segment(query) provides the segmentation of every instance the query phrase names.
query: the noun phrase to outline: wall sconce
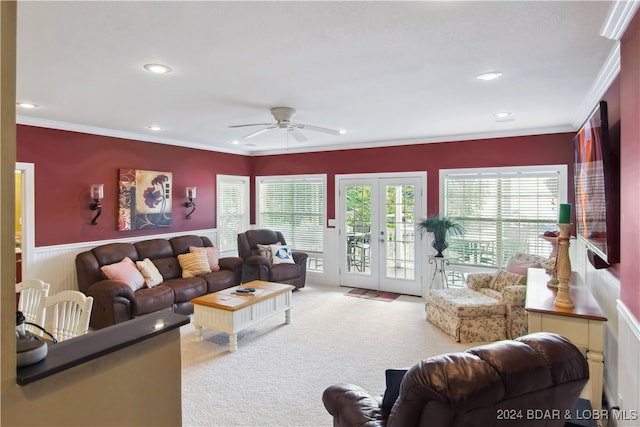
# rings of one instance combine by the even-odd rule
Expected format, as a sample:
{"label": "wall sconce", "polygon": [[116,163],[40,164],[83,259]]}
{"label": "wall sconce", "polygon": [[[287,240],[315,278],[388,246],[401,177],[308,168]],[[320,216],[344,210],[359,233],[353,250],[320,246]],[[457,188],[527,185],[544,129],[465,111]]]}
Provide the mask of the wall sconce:
{"label": "wall sconce", "polygon": [[92,220],[91,225],[97,225],[97,219],[101,214],[102,207],[100,203],[103,197],[103,184],[92,184],[90,193],[91,197],[94,201],[90,206],[90,209],[97,212]]}
{"label": "wall sconce", "polygon": [[186,197],[189,201],[184,203],[184,206],[188,208],[192,208],[188,213],[186,217],[186,219],[191,219],[191,217],[196,208],[195,202],[193,201],[196,197],[196,187],[186,187]]}

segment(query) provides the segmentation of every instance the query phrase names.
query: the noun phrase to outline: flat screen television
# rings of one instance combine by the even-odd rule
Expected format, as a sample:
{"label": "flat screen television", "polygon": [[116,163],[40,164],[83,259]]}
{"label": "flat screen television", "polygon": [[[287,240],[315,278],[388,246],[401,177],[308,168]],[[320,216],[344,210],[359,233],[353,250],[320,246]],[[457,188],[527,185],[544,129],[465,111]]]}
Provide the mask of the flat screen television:
{"label": "flat screen television", "polygon": [[574,175],[577,236],[585,242],[590,262],[597,268],[604,268],[619,261],[619,223],[620,175],[619,136],[612,138],[610,134],[606,101],[601,101],[575,136],[573,140],[574,144]]}

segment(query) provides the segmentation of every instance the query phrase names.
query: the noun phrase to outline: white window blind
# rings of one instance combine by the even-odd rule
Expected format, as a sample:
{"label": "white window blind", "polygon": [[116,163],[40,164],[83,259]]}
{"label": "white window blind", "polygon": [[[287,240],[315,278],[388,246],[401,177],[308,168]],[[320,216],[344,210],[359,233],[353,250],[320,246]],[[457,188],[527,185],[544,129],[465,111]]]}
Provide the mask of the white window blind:
{"label": "white window blind", "polygon": [[454,263],[503,267],[510,257],[517,252],[523,252],[548,256],[551,251],[551,245],[539,237],[545,230],[556,230],[559,203],[566,201],[566,165],[560,165],[551,167],[491,168],[480,170],[467,170],[441,171],[441,213],[462,223],[466,231],[464,235],[449,238],[448,255]]}
{"label": "white window blind", "polygon": [[325,216],[325,184],[326,180],[324,176],[307,176],[258,178],[258,206],[259,223],[261,228],[267,228],[282,232],[288,244],[297,250],[322,253]]}
{"label": "white window blind", "polygon": [[218,218],[217,223],[220,251],[223,252],[237,252],[237,234],[246,231],[249,225],[249,177],[217,175],[217,192]]}

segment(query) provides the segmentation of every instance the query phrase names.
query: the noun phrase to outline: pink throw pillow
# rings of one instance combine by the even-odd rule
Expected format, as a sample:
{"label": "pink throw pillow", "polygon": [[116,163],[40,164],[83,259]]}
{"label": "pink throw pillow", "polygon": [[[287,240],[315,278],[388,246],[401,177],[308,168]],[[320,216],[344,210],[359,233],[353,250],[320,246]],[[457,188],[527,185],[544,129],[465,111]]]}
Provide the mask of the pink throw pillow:
{"label": "pink throw pillow", "polygon": [[195,247],[191,246],[189,249],[190,253],[197,252],[205,252],[208,260],[211,271],[220,271],[219,260],[219,248],[215,247]]}
{"label": "pink throw pillow", "polygon": [[139,289],[140,289],[145,285],[144,278],[134,263],[129,257],[126,257],[118,263],[107,265],[101,267],[101,270],[107,279],[121,281],[127,284],[134,292]]}

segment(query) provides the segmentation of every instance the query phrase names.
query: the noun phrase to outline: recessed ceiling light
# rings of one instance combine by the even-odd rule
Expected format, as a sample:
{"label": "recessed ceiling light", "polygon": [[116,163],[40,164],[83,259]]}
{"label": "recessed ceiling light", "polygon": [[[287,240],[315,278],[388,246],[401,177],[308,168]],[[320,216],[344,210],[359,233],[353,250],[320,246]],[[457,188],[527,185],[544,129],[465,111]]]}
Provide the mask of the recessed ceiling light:
{"label": "recessed ceiling light", "polygon": [[348,133],[348,130],[344,129],[340,129],[339,132],[340,135],[343,135]]}
{"label": "recessed ceiling light", "polygon": [[496,122],[508,122],[515,121],[515,116],[514,118],[511,112],[497,112],[499,113],[495,113],[492,115],[496,118]]}
{"label": "recessed ceiling light", "polygon": [[483,73],[476,76],[476,79],[480,80],[487,81],[495,80],[503,76],[502,72],[497,71],[493,71],[491,72]]}
{"label": "recessed ceiling light", "polygon": [[146,70],[157,74],[163,74],[171,72],[172,70],[171,68],[165,65],[161,64],[145,64],[144,67]]}
{"label": "recessed ceiling light", "polygon": [[147,127],[149,128],[148,129],[152,130],[153,131],[159,131],[163,130],[160,126],[156,125],[151,125]]}
{"label": "recessed ceiling light", "polygon": [[38,105],[31,103],[27,103],[19,102],[15,104],[22,108],[26,109],[30,109],[37,108],[38,106]]}
{"label": "recessed ceiling light", "polygon": [[240,143],[239,140],[233,140],[232,139],[231,144],[236,145],[238,145]]}

